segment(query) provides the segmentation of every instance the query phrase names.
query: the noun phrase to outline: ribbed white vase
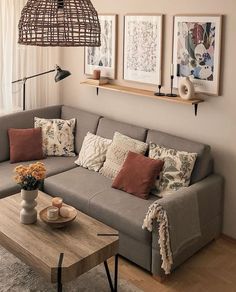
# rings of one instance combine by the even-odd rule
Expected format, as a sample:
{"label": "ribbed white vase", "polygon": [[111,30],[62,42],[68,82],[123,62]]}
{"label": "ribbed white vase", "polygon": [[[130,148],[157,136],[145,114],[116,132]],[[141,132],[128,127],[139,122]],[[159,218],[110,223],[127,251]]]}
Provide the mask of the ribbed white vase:
{"label": "ribbed white vase", "polygon": [[36,199],[38,195],[38,189],[36,190],[32,190],[30,191],[21,189],[21,195],[22,199],[21,206],[22,208],[20,212],[20,222],[23,224],[32,224],[36,222],[37,220],[37,212],[35,208],[37,206],[37,202]]}

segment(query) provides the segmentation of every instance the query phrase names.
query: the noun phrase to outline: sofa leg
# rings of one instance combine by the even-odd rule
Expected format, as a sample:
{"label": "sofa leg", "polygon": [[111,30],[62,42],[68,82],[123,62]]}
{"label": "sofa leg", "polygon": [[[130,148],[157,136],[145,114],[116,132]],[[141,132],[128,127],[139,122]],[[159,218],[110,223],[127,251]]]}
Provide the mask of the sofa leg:
{"label": "sofa leg", "polygon": [[157,282],[162,283],[166,281],[167,280],[167,276],[165,275],[160,275],[162,276],[158,275],[153,275],[153,280],[154,278]]}

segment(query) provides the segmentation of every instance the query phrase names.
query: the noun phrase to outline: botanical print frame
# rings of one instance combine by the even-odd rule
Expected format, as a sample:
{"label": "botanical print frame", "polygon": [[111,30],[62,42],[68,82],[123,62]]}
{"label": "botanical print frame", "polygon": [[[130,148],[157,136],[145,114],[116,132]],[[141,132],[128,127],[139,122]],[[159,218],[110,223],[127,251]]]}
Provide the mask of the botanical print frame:
{"label": "botanical print frame", "polygon": [[175,70],[174,79],[174,87],[178,89],[178,84],[181,77],[185,77],[190,76],[194,84],[196,92],[206,93],[210,95],[219,95],[220,67],[221,45],[221,36],[222,16],[211,15],[209,16],[204,15],[204,16],[189,15],[187,16],[174,16],[173,57],[173,62]]}
{"label": "botanical print frame", "polygon": [[123,76],[124,80],[132,81],[150,84],[161,85],[161,64],[162,42],[162,37],[163,15],[151,15],[143,14],[141,15],[126,15],[124,21],[125,19],[124,34],[124,59]]}
{"label": "botanical print frame", "polygon": [[116,67],[117,45],[117,20],[118,18],[117,15],[100,14],[99,17],[101,28],[101,47],[86,47],[84,57],[85,55],[84,66],[84,73],[87,75],[92,75],[95,68],[101,70],[101,77],[105,77],[111,79],[116,79]]}

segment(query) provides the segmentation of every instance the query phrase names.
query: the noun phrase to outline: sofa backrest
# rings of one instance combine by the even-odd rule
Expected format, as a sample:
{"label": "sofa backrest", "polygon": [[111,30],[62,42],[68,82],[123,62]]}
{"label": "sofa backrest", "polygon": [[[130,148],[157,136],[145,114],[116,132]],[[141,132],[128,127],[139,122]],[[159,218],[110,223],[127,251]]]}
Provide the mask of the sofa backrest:
{"label": "sofa backrest", "polygon": [[190,152],[198,154],[196,162],[192,173],[191,180],[191,184],[195,183],[201,180],[210,174],[213,170],[213,162],[212,157],[210,151],[210,146],[200,143],[189,140],[162,132],[161,131],[149,130],[147,136],[147,143],[152,142],[164,147],[178,149],[176,150]]}
{"label": "sofa backrest", "polygon": [[75,141],[75,152],[78,154],[80,151],[84,138],[88,132],[95,134],[96,133],[100,117],[99,115],[95,114],[75,108],[67,106],[62,106],[61,114],[61,118],[66,120],[69,119],[76,118],[77,120],[76,124]]}
{"label": "sofa backrest", "polygon": [[98,125],[97,132],[96,134],[100,136],[108,139],[112,139],[114,134],[116,131],[135,139],[142,141],[146,141],[147,129],[140,127],[121,122],[106,118],[101,118]]}
{"label": "sofa backrest", "polygon": [[3,116],[0,117],[0,162],[4,161],[9,160],[10,154],[9,146],[8,131],[9,128],[19,128],[17,129],[33,128],[34,126],[34,117],[49,118],[60,118],[61,114],[61,106],[51,106],[49,107],[48,107],[32,110],[16,113],[11,114]]}
{"label": "sofa backrest", "polygon": [[85,136],[89,132],[96,134],[105,138],[112,139],[114,134],[116,131],[135,139],[149,143],[152,142],[170,148],[174,148],[181,151],[194,152],[198,154],[197,160],[191,178],[191,184],[201,180],[213,172],[213,161],[210,150],[210,146],[165,133],[160,131],[152,130],[137,126],[102,117],[99,115],[72,107],[58,105],[11,114],[0,117],[0,162],[9,160],[10,155],[8,133],[8,128],[29,128],[34,127],[34,116],[45,118],[56,118],[67,119],[76,118],[77,120],[75,139],[75,150],[77,154],[79,153]]}

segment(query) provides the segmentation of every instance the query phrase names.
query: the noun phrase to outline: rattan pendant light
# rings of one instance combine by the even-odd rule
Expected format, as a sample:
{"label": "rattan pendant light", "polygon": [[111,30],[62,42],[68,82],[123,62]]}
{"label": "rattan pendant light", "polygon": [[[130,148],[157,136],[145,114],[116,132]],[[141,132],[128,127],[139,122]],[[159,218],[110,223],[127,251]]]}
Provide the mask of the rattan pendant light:
{"label": "rattan pendant light", "polygon": [[96,47],[101,45],[100,37],[101,31],[97,12],[92,4],[90,0],[28,0],[28,1],[22,11],[19,23],[19,38],[18,43],[23,45],[44,46],[81,46]]}

